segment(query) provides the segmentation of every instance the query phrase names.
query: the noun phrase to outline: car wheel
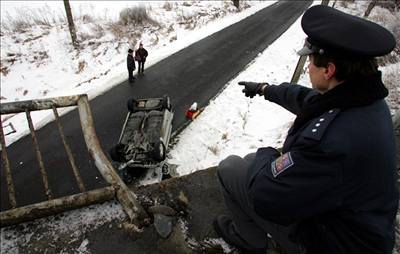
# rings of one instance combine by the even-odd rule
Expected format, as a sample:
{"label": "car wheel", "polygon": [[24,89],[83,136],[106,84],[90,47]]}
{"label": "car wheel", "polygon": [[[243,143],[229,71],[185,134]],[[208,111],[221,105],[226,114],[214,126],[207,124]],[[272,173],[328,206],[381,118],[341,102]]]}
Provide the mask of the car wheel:
{"label": "car wheel", "polygon": [[134,177],[128,172],[126,168],[124,168],[124,169],[118,172],[118,174],[125,184],[129,184],[133,182]]}
{"label": "car wheel", "polygon": [[147,169],[146,168],[134,167],[129,167],[128,166],[127,171],[131,177],[136,178],[143,176],[147,171]]}
{"label": "car wheel", "polygon": [[159,141],[154,144],[153,157],[156,161],[163,161],[165,159],[166,155],[166,149],[164,143],[161,141]]}
{"label": "car wheel", "polygon": [[109,153],[112,160],[115,161],[119,162],[123,162],[124,158],[123,157],[124,145],[122,144],[118,144],[111,148]]}
{"label": "car wheel", "polygon": [[127,107],[129,111],[133,113],[134,111],[135,113],[136,107],[136,100],[134,99],[129,99],[127,102]]}

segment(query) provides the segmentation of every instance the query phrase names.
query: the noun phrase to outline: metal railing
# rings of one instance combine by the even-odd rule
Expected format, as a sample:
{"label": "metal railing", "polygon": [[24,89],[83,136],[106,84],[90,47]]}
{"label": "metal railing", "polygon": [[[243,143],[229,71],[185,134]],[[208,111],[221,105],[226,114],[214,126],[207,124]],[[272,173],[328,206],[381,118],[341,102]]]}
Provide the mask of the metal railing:
{"label": "metal railing", "polygon": [[[1,104],[0,115],[25,112],[29,127],[40,171],[43,184],[48,201],[33,204],[21,207],[18,207],[16,199],[11,167],[9,161],[2,122],[0,118],[0,130],[2,153],[2,159],[6,178],[9,201],[12,208],[0,213],[0,225],[5,226],[35,219],[97,203],[99,203],[116,198],[120,203],[134,225],[141,228],[149,216],[138,202],[135,195],[128,188],[118,175],[107,158],[102,150],[94,128],[94,123],[89,104],[87,95],[82,95],[78,95],[36,100],[23,101]],[[74,176],[80,190],[79,194],[72,195],[54,199],[49,184],[46,169],[39,146],[33,123],[31,117],[30,112],[35,111],[52,109],[62,141],[65,150]],[[105,187],[87,192],[74,158],[73,153],[67,140],[56,108],[78,106],[78,110],[82,129],[84,137],[89,153],[94,160],[96,166],[103,177],[111,186]]]}

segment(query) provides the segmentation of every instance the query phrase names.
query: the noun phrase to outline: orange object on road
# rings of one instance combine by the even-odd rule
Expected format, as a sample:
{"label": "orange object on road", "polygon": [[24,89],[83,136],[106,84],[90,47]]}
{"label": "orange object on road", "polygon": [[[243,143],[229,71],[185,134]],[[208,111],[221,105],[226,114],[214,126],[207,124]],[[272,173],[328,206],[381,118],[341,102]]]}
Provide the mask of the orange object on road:
{"label": "orange object on road", "polygon": [[186,117],[192,120],[195,119],[200,113],[202,111],[197,108],[197,102],[194,102],[191,106],[186,112]]}

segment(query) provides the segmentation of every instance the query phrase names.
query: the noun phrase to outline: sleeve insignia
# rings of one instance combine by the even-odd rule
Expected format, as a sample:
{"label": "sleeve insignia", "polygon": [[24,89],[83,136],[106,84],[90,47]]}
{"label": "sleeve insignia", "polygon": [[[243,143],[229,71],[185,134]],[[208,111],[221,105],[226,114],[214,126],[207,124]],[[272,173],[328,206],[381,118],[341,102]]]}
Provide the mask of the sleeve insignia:
{"label": "sleeve insignia", "polygon": [[274,161],[271,164],[271,171],[273,175],[275,178],[281,173],[290,167],[294,165],[290,152],[289,152],[282,155]]}

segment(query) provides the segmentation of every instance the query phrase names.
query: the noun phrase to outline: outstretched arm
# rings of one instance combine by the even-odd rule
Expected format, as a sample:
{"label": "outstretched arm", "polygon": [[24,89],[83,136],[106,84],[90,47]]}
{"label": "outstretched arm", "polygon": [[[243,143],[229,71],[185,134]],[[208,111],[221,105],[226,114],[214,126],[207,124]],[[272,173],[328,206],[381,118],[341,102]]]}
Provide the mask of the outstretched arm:
{"label": "outstretched arm", "polygon": [[279,105],[296,115],[300,112],[305,103],[318,94],[317,92],[309,88],[303,86],[292,84],[287,83],[283,83],[280,85],[270,85],[266,87],[263,94],[266,99]]}

